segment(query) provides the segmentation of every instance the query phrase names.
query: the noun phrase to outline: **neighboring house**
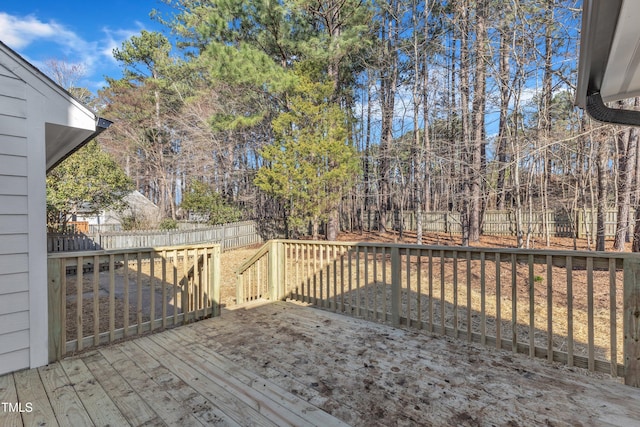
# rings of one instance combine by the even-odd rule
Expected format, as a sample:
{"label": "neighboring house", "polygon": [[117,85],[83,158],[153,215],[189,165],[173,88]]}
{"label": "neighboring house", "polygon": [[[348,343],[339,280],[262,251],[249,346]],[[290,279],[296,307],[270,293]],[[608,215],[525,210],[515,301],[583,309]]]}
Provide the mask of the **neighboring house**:
{"label": "neighboring house", "polygon": [[103,211],[96,215],[94,214],[84,215],[81,211],[73,221],[83,221],[87,222],[91,229],[95,230],[102,227],[104,231],[114,231],[121,230],[122,223],[124,219],[134,217],[138,222],[147,225],[150,229],[158,224],[162,218],[162,215],[159,207],[137,190],[134,190],[122,199],[127,206],[122,211],[110,210]]}
{"label": "neighboring house", "polygon": [[0,374],[48,364],[47,256],[46,243],[46,172],[110,125],[109,121],[98,118],[68,93],[0,41]]}

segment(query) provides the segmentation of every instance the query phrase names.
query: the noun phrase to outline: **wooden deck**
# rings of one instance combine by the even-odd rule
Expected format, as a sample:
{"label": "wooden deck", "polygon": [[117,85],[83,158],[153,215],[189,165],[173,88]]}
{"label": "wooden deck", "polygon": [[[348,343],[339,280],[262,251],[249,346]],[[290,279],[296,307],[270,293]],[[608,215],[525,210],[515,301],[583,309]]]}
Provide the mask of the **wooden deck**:
{"label": "wooden deck", "polygon": [[[489,349],[465,342],[377,324],[291,303],[277,302],[242,306],[211,319],[83,353],[39,369],[23,371],[0,377],[0,426],[105,425],[222,425],[413,426],[444,425],[471,426],[589,425],[598,426],[631,426],[640,423],[640,390],[603,378],[513,353]],[[22,413],[9,411],[7,404],[21,403]]]}

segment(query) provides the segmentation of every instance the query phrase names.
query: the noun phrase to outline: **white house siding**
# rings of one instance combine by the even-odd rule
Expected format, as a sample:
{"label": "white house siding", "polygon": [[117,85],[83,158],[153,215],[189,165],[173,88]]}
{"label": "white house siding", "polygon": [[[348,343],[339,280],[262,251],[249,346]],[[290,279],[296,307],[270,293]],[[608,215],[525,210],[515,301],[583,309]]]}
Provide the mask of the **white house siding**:
{"label": "white house siding", "polygon": [[29,233],[28,160],[27,87],[25,83],[6,68],[0,65],[0,374],[24,368],[30,367],[30,336],[29,251]]}

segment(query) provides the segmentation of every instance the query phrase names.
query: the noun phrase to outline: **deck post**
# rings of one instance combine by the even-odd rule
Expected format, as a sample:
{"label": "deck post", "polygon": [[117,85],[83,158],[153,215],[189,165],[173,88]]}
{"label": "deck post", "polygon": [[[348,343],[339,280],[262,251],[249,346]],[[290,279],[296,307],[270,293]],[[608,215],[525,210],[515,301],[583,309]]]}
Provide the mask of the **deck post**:
{"label": "deck post", "polygon": [[244,302],[244,273],[238,273],[237,271],[236,276],[236,304],[240,304]]}
{"label": "deck post", "polygon": [[399,247],[395,246],[391,248],[391,313],[392,325],[396,327],[400,326],[401,289],[401,265],[400,252]]}
{"label": "deck post", "polygon": [[276,254],[277,258],[277,272],[278,274],[277,279],[278,293],[279,299],[284,299],[291,297],[286,292],[287,289],[285,281],[286,269],[286,251],[284,242],[278,242]]}
{"label": "deck post", "polygon": [[220,299],[221,291],[220,287],[221,261],[221,244],[217,244],[212,247],[211,259],[208,266],[209,268],[209,281],[210,290],[209,288],[212,312],[212,317],[216,317],[220,315],[220,306],[221,302]]}
{"label": "deck post", "polygon": [[635,254],[623,260],[624,277],[624,370],[625,384],[634,387],[640,387],[640,258]]}
{"label": "deck post", "polygon": [[53,362],[62,358],[63,351],[62,334],[63,321],[62,316],[62,306],[63,302],[62,291],[62,275],[65,274],[64,259],[48,259],[47,273],[48,277],[48,332],[49,362]]}
{"label": "deck post", "polygon": [[272,301],[278,301],[282,295],[279,295],[280,288],[279,279],[279,249],[279,241],[275,240],[271,240],[268,255],[268,283],[269,293]]}

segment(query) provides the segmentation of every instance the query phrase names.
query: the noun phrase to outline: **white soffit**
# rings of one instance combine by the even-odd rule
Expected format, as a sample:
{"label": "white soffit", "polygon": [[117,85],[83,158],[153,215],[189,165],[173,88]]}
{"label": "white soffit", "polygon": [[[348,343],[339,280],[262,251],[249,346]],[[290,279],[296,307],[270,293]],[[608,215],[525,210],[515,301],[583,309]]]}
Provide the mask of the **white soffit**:
{"label": "white soffit", "polygon": [[618,21],[604,75],[600,92],[604,102],[634,97],[640,95],[640,0],[624,0],[618,17]]}

